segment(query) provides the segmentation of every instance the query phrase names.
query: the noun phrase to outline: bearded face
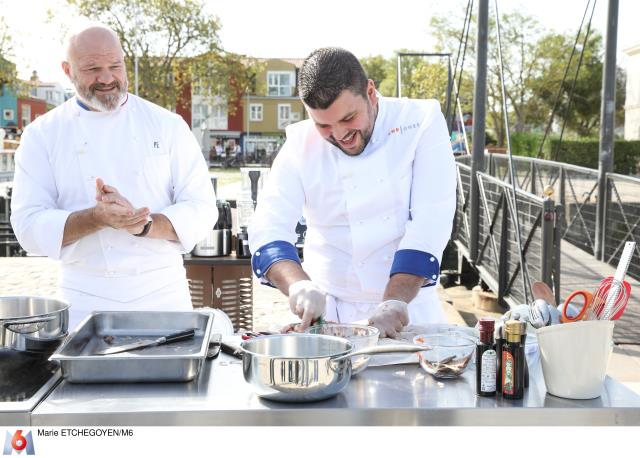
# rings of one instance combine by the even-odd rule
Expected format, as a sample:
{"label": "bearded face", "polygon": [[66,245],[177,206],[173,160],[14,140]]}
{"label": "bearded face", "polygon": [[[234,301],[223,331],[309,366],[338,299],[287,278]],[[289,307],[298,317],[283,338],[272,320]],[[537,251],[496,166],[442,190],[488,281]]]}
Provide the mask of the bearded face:
{"label": "bearded face", "polygon": [[123,82],[114,77],[113,81],[109,83],[94,82],[87,85],[80,81],[80,78],[74,77],[71,80],[81,101],[82,101],[90,107],[100,111],[114,111],[123,103],[126,97],[128,88],[128,82],[125,72]]}

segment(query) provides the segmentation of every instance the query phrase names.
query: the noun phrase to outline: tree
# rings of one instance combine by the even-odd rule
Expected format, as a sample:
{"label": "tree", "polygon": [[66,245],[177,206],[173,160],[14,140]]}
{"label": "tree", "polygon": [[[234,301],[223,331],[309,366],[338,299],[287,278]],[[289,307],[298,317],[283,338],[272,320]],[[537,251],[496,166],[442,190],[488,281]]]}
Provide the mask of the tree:
{"label": "tree", "polygon": [[373,80],[377,89],[380,90],[382,82],[388,77],[389,69],[389,61],[380,55],[362,58],[360,61],[368,77]]}
{"label": "tree", "polygon": [[[544,33],[537,20],[518,11],[501,12],[500,18],[505,87],[511,132],[541,131],[545,128],[552,110],[575,39],[575,34]],[[585,53],[574,91],[573,100],[566,115],[568,133],[581,136],[594,136],[599,128],[602,72],[602,37],[592,31],[586,45]],[[487,94],[487,126],[494,131],[500,145],[504,144],[506,130],[502,106],[502,96],[495,27],[495,17],[489,16]],[[450,15],[432,17],[431,26],[440,50],[450,50],[458,48],[463,20]],[[616,123],[622,120],[625,94],[624,73],[619,69],[616,85]],[[475,68],[475,38],[477,34],[476,18],[472,18],[465,64],[465,68]],[[572,78],[568,78],[562,87],[562,95],[556,119],[559,123],[564,119]],[[569,77],[574,76],[583,37],[580,37],[577,52],[573,59]]]}
{"label": "tree", "polygon": [[196,81],[210,97],[220,97],[228,100],[230,108],[238,96],[243,93],[249,84],[244,67],[252,64],[248,59],[222,50],[218,35],[220,24],[218,19],[204,11],[204,2],[196,0],[140,0],[133,2],[126,0],[67,0],[82,16],[105,23],[114,29],[118,35],[123,47],[131,91],[134,91],[134,72],[136,57],[138,64],[138,89],[139,95],[169,109],[174,109],[181,93]]}
{"label": "tree", "polygon": [[[430,98],[437,99],[442,105],[444,112],[447,95],[448,73],[446,61],[441,58],[422,56],[406,56],[401,59],[402,96],[413,98]],[[397,91],[397,57],[385,58],[381,56],[374,56],[360,59],[369,77],[374,80],[378,89],[383,96],[395,96]],[[461,80],[463,88],[459,95],[472,94],[468,89],[473,87],[473,82],[468,73],[464,73]],[[462,97],[461,102],[463,112],[470,111],[471,107],[472,97]],[[452,90],[451,99],[452,99],[451,110],[453,110],[453,100],[456,92]],[[407,52],[405,49],[397,52]]]}
{"label": "tree", "polygon": [[17,89],[18,81],[16,67],[14,63],[9,59],[12,53],[12,39],[7,25],[4,18],[0,17],[0,90],[4,84],[13,89]]}
{"label": "tree", "polygon": [[[579,44],[569,69],[567,81],[562,83],[562,77],[566,67],[569,55],[567,50],[572,48],[575,38],[557,33],[549,33],[540,40],[539,47],[544,50],[541,61],[542,71],[540,77],[533,82],[532,88],[537,99],[542,101],[550,113],[562,84],[555,119],[560,123],[565,123],[568,131],[582,137],[597,136],[600,123],[601,93],[603,65],[603,47],[602,36],[598,33],[592,33],[587,40],[582,60],[573,91],[573,97],[569,106],[569,99],[579,62],[579,56],[582,49],[583,37],[578,38]],[[616,123],[623,123],[626,76],[623,70],[618,67],[616,81]]]}

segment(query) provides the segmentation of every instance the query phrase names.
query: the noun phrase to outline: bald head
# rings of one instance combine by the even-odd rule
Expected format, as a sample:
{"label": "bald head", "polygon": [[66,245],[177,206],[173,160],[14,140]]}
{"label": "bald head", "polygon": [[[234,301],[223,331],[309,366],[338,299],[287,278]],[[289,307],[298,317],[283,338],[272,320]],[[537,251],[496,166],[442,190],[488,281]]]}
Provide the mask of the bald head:
{"label": "bald head", "polygon": [[126,98],[127,90],[127,81],[123,50],[116,33],[108,27],[100,25],[91,25],[69,36],[66,52],[66,59],[62,64],[63,70],[75,87],[78,98],[92,109],[99,111],[115,111]]}
{"label": "bald head", "polygon": [[105,26],[97,25],[85,28],[71,35],[68,40],[65,57],[68,62],[72,62],[76,58],[88,54],[99,53],[118,52],[123,55],[122,48],[117,34],[111,29]]}

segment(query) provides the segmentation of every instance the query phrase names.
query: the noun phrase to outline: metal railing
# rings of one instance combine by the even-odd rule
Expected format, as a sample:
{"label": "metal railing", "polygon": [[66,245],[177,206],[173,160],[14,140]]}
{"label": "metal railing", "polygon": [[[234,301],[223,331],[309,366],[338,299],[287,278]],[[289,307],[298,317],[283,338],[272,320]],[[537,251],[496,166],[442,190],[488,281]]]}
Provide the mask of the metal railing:
{"label": "metal railing", "polygon": [[[560,223],[562,228],[561,238],[593,255],[595,251],[596,239],[596,209],[598,198],[598,171],[594,169],[534,158],[513,156],[517,187],[536,196],[551,196],[563,209]],[[637,242],[636,250],[638,255],[634,260],[640,259],[640,179],[608,172],[607,177],[606,215],[602,232],[604,238],[603,261],[615,267],[625,241],[632,240]],[[494,154],[486,153],[484,163],[485,173],[504,182],[509,183],[508,158],[505,154]],[[640,262],[632,261],[628,274],[640,279]],[[455,159],[459,165],[470,166],[471,156],[461,156]]]}
{"label": "metal railing", "polygon": [[625,242],[631,240],[636,241],[636,256],[633,256],[628,272],[636,279],[640,279],[640,252],[640,179],[612,173],[607,173],[607,188],[609,195],[606,202],[604,235],[603,254],[605,262],[611,265],[617,265],[620,256]]}
{"label": "metal railing", "polygon": [[[517,190],[518,209],[513,206],[513,191],[509,183],[482,172],[477,173],[480,196],[479,226],[478,230],[479,250],[477,259],[471,260],[485,283],[498,294],[499,300],[511,306],[526,302],[531,298],[531,283],[536,280],[542,280],[553,286],[557,296],[559,296],[560,273],[560,245],[559,240],[562,221],[562,206],[554,204],[553,200],[536,196],[523,190]],[[458,180],[458,202],[454,236],[456,243],[462,254],[469,258],[470,214],[468,203],[471,180],[471,167],[458,160],[457,166]],[[515,235],[516,220],[519,222],[523,244],[524,266],[520,265],[519,250]]]}

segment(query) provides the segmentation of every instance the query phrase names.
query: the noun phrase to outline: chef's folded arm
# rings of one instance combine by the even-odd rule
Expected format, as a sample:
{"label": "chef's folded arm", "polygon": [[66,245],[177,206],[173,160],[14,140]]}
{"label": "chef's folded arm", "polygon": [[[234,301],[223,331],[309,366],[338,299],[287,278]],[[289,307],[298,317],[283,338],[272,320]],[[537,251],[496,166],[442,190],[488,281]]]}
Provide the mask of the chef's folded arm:
{"label": "chef's folded arm", "polygon": [[20,183],[20,187],[15,185],[12,196],[12,204],[11,223],[20,244],[29,253],[43,255],[57,260],[61,258],[61,252],[64,228],[71,211],[58,209],[55,199],[57,193],[55,181],[51,168],[42,166],[50,161],[47,148],[36,126],[28,126],[21,139],[21,143],[16,153],[14,182]]}
{"label": "chef's folded arm", "polygon": [[[456,203],[456,187],[455,164],[445,120],[441,113],[437,111],[432,119],[425,120],[425,129],[417,145],[413,168],[410,207],[410,217],[406,224],[405,233],[394,256],[390,272],[390,279],[387,291],[398,274],[407,274],[414,277],[423,287],[436,285],[439,274],[442,254],[451,235]],[[404,284],[411,283],[411,279],[405,276],[403,280]],[[399,282],[404,277],[398,277],[395,281]]]}

